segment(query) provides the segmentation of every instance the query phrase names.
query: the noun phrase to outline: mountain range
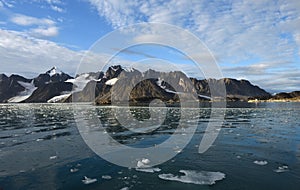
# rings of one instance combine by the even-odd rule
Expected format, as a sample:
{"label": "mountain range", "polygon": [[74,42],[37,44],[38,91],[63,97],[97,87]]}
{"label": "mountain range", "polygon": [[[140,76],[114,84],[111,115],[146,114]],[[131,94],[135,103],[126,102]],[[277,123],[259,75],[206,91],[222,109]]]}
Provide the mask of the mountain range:
{"label": "mountain range", "polygon": [[149,102],[154,99],[161,99],[162,101],[171,103],[179,101],[179,96],[188,92],[192,92],[197,95],[198,101],[209,101],[213,99],[210,92],[209,84],[218,85],[225,84],[226,90],[226,99],[232,101],[245,101],[253,99],[266,100],[274,98],[295,98],[300,97],[300,91],[289,93],[280,93],[272,96],[272,95],[259,87],[252,84],[246,80],[238,80],[229,78],[217,79],[204,79],[200,80],[195,78],[188,78],[184,73],[179,71],[165,72],[155,71],[150,69],[144,72],[139,71],[133,68],[129,69],[123,68],[119,65],[109,67],[105,72],[100,71],[96,72],[84,73],[73,77],[59,70],[55,67],[44,73],[32,79],[28,79],[22,76],[16,75],[7,76],[4,74],[0,74],[0,103],[39,103],[72,102],[75,98],[77,102],[94,102],[99,105],[109,104],[113,101],[118,103],[128,99],[129,102],[138,103]]}

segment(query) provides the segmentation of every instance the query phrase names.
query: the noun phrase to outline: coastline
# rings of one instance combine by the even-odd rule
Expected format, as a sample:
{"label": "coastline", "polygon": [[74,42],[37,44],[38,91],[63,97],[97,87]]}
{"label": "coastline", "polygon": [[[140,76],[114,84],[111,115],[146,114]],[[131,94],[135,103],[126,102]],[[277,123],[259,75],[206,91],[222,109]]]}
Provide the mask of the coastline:
{"label": "coastline", "polygon": [[252,103],[267,102],[300,102],[300,98],[290,98],[288,99],[275,99],[261,100],[256,99],[254,100],[248,100],[248,103]]}

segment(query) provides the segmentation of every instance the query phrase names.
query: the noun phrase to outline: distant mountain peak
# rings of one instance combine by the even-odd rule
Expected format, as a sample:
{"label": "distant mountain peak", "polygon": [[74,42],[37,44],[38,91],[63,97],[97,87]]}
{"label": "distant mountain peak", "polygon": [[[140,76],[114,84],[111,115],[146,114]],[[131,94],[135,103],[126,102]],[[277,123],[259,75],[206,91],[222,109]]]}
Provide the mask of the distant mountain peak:
{"label": "distant mountain peak", "polygon": [[62,71],[58,70],[56,66],[53,67],[45,73],[50,75],[50,77],[51,77],[57,74],[60,74],[58,75],[62,74]]}

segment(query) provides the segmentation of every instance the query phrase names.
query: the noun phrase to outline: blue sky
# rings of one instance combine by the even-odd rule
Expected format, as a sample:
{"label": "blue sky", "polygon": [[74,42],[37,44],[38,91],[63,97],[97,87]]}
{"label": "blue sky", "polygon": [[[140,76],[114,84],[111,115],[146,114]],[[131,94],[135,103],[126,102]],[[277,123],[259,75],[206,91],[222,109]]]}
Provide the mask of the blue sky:
{"label": "blue sky", "polygon": [[[143,22],[151,22],[172,24],[192,32],[207,46],[216,59],[225,77],[249,80],[253,83],[271,92],[300,90],[300,0],[293,0],[227,1],[193,0],[150,0],[146,1],[138,0],[125,1],[113,0],[21,0],[0,0],[0,73],[15,73],[24,74],[31,77],[39,73],[44,72],[55,65],[67,73],[74,74],[83,56],[97,40],[109,33],[121,27]],[[150,46],[145,47],[135,47],[123,52],[120,56],[121,63],[139,59],[155,57],[166,58],[162,55],[169,53],[167,57],[169,61],[177,62],[180,68],[187,68],[187,61],[169,49],[160,48],[156,49]],[[186,73],[192,76],[200,78],[191,66]],[[99,55],[94,61],[100,61],[104,55]]]}

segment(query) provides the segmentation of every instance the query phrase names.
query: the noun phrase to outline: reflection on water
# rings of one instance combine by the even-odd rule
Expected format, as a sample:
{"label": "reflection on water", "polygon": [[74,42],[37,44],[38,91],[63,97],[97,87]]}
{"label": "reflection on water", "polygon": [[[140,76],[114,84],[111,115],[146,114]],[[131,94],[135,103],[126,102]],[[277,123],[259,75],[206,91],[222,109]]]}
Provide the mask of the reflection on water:
{"label": "reflection on water", "polygon": [[[79,134],[74,117],[72,104],[0,104],[0,189],[120,189],[126,187],[130,189],[265,189],[297,189],[300,184],[300,103],[281,103],[237,104],[229,103],[225,118],[219,135],[213,146],[203,154],[199,154],[197,148],[209,121],[210,109],[203,107],[210,106],[202,104],[200,109],[192,109],[187,111],[192,115],[188,118],[184,118],[185,127],[197,123],[198,127],[191,141],[185,149],[177,150],[174,144],[174,150],[180,154],[163,164],[156,166],[160,169],[153,173],[148,173],[116,166],[100,158],[87,147]],[[97,107],[89,105],[81,105],[91,110],[90,117],[97,117],[102,124],[102,129],[120,143],[135,147],[147,147],[162,143],[173,135],[178,125],[181,114],[179,108],[168,108],[164,119],[161,125],[144,129],[143,123],[151,119],[151,113],[148,108],[140,108],[134,107],[123,113],[125,118],[129,114],[142,124],[132,127],[141,127],[142,132],[134,132],[123,126],[116,118],[112,109],[122,109],[110,107]],[[213,182],[214,175],[204,179],[200,176],[207,173],[222,175],[222,179],[212,186],[182,183],[196,179],[198,184],[204,181]],[[87,185],[82,182],[84,176],[97,179],[97,182]],[[184,177],[179,170],[188,171],[188,175]],[[160,112],[162,108],[157,108],[156,112]],[[176,181],[171,181],[173,176]],[[197,118],[191,116],[197,114]],[[163,179],[157,177],[163,175]],[[265,163],[260,165],[254,163]]]}

